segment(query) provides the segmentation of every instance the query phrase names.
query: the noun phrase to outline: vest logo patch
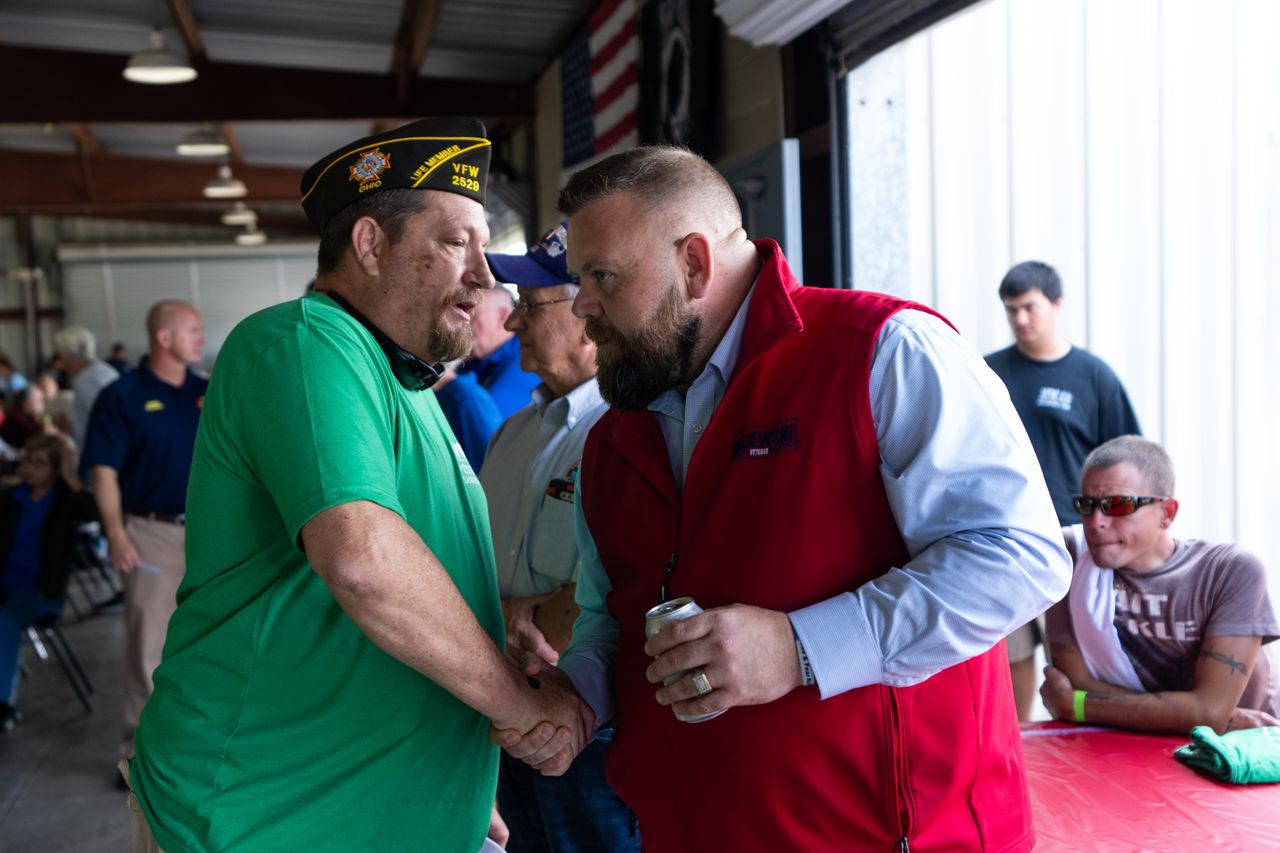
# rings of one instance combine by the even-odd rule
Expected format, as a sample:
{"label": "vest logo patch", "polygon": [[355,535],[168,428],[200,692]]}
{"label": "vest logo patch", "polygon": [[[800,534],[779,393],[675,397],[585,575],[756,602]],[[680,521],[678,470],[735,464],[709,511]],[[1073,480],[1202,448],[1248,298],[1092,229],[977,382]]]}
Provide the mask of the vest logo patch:
{"label": "vest logo patch", "polygon": [[153,399],[154,400],[148,400],[144,405],[144,411],[149,412],[156,412],[164,410],[165,406],[162,401]]}
{"label": "vest logo patch", "polygon": [[1074,396],[1071,391],[1046,386],[1042,386],[1039,391],[1036,403],[1038,407],[1052,408],[1067,412],[1071,411]]}
{"label": "vest logo patch", "polygon": [[798,418],[789,418],[767,425],[755,426],[735,436],[732,447],[732,459],[736,461],[747,458],[764,457],[798,450]]}

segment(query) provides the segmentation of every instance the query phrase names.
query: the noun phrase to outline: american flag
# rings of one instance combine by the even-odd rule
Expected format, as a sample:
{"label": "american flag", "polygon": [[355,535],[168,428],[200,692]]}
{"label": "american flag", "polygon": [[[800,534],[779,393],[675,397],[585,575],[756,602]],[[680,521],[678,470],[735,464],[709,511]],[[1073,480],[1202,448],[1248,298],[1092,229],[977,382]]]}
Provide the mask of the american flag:
{"label": "american flag", "polygon": [[561,58],[563,166],[567,168],[590,158],[605,154],[617,146],[633,146],[638,142],[637,115],[639,100],[638,72],[640,48],[638,22],[639,0],[603,0],[590,16],[586,25],[575,34]]}

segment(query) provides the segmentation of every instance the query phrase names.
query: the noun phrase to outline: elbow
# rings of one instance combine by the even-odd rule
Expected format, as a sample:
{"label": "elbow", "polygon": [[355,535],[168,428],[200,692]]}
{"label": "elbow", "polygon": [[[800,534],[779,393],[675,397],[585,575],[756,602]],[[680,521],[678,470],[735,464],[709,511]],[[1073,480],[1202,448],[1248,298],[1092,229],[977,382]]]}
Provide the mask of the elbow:
{"label": "elbow", "polygon": [[1235,710],[1234,703],[1228,703],[1220,701],[1213,701],[1202,704],[1196,725],[1206,725],[1210,727],[1219,735],[1225,734],[1229,727]]}
{"label": "elbow", "polygon": [[1061,543],[1055,543],[1054,555],[1047,560],[1045,590],[1050,600],[1050,604],[1060,601],[1066,597],[1070,587],[1073,570],[1072,562],[1068,553]]}
{"label": "elbow", "polygon": [[376,597],[380,588],[377,572],[369,561],[336,554],[333,559],[326,561],[326,565],[314,566],[338,601],[360,601]]}

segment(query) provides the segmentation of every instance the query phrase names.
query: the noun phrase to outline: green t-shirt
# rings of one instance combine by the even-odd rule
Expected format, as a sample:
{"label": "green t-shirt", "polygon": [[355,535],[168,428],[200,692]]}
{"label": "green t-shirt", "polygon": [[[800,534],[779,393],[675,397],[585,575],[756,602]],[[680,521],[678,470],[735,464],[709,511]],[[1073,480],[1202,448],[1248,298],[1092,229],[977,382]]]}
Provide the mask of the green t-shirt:
{"label": "green t-shirt", "polygon": [[430,391],[408,392],[397,383],[381,350],[368,332],[324,295],[312,295],[258,312],[237,326],[220,352],[199,426],[188,496],[187,567],[152,695],[142,716],[131,773],[136,792],[161,847],[170,853],[185,851],[476,851],[483,841],[496,786],[498,751],[486,740],[488,721],[427,678],[396,660],[371,643],[338,605],[297,544],[304,524],[326,508],[357,500],[372,501],[401,515],[440,560],[479,621],[500,648],[505,641],[484,494]]}

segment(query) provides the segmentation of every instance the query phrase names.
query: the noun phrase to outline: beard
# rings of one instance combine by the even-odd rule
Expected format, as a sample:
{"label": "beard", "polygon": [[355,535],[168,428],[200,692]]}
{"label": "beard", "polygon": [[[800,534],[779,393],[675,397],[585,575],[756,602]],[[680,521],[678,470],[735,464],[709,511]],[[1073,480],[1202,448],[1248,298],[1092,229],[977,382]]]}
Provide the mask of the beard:
{"label": "beard", "polygon": [[613,407],[626,410],[642,410],[665,391],[689,381],[694,349],[698,340],[701,318],[681,305],[674,285],[654,317],[642,325],[640,331],[630,337],[604,325],[594,316],[586,320],[586,334],[597,344],[598,384],[602,397]]}
{"label": "beard", "polygon": [[447,301],[430,333],[428,348],[429,357],[434,361],[441,362],[452,361],[466,356],[470,353],[473,343],[473,332],[469,323],[459,327],[454,327],[449,324],[446,318],[450,313],[453,306],[465,303],[473,304],[472,314],[478,311],[484,300],[484,294],[479,291],[467,291]]}
{"label": "beard", "polygon": [[472,348],[473,336],[469,325],[462,328],[451,328],[439,321],[431,332],[428,348],[431,361],[442,362],[452,361],[466,356]]}

